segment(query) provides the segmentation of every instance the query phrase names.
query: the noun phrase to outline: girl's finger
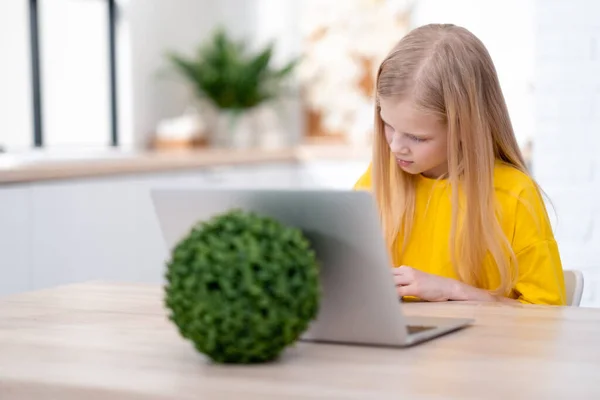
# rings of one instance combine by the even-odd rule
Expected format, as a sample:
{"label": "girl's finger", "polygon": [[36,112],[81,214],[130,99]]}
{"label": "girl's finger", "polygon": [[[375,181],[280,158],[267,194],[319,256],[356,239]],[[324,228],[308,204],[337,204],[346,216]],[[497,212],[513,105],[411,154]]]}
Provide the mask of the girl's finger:
{"label": "girl's finger", "polygon": [[408,276],[402,275],[394,275],[394,282],[396,286],[403,285],[409,285],[411,282],[412,284],[412,278]]}
{"label": "girl's finger", "polygon": [[409,296],[417,296],[417,294],[414,289],[414,285],[410,285],[400,286],[396,286],[397,293],[400,297]]}
{"label": "girl's finger", "polygon": [[398,267],[393,268],[393,274],[396,275],[401,275],[407,272],[407,270],[411,267],[400,266]]}

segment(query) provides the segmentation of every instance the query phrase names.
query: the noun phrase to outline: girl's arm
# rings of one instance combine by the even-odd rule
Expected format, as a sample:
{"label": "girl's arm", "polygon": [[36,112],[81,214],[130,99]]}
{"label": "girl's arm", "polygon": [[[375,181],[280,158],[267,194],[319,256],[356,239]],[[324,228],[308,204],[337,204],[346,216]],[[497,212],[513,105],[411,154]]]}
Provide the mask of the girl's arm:
{"label": "girl's arm", "polygon": [[487,302],[520,303],[516,300],[500,296],[496,296],[483,289],[479,289],[451,278],[444,277],[424,272],[408,266],[402,266],[398,268],[393,268],[394,279],[398,295],[402,297],[406,296],[415,297],[427,301],[446,301],[450,300],[465,301],[482,301]]}
{"label": "girl's arm", "polygon": [[498,302],[513,304],[520,304],[520,301],[502,296],[494,295],[485,290],[477,288],[453,279],[446,278],[453,282],[449,283],[450,292],[448,300],[469,301]]}

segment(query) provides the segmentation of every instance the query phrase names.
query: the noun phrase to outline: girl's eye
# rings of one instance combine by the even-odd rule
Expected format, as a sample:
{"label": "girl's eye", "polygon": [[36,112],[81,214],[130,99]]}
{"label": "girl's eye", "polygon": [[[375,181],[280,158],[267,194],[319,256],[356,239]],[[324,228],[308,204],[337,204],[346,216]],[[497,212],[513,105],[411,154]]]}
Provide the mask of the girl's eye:
{"label": "girl's eye", "polygon": [[409,138],[414,141],[419,143],[421,142],[425,142],[427,139],[420,138],[415,136],[409,135]]}

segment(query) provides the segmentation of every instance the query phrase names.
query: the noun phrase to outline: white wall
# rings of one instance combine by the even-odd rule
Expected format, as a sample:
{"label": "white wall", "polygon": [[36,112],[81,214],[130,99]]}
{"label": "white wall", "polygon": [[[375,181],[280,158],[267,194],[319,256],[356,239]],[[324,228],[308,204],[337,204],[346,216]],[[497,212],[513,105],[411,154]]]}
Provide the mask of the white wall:
{"label": "white wall", "polygon": [[537,42],[535,56],[535,107],[536,128],[533,166],[535,175],[552,202],[556,211],[555,228],[565,268],[583,269],[586,281],[583,304],[600,306],[600,104],[600,2],[593,0],[539,0],[535,2]]}
{"label": "white wall", "polygon": [[532,87],[535,43],[534,0],[504,0],[500,1],[478,0],[417,0],[412,19],[413,27],[429,23],[451,23],[465,27],[479,37],[487,48],[495,64],[506,100],[519,144],[523,147],[534,134],[533,95]]}
{"label": "white wall", "polygon": [[[256,19],[254,29],[254,33],[257,45],[261,45],[274,40],[275,44],[274,64],[279,66],[300,55],[302,50],[302,39],[299,25],[302,6],[303,1],[293,0],[245,0],[253,5]],[[296,88],[295,93],[282,99],[278,104],[278,112],[280,113],[282,134],[292,143],[301,138],[304,128],[303,108]]]}
{"label": "white wall", "polygon": [[[282,0],[276,3],[260,0],[223,0],[219,1],[203,0],[120,0],[121,14],[119,24],[120,53],[122,57],[120,68],[120,79],[123,114],[132,113],[131,121],[122,124],[123,142],[127,145],[144,146],[159,120],[180,115],[192,99],[192,94],[182,79],[171,72],[164,74],[170,68],[164,56],[167,51],[175,51],[190,55],[201,41],[205,39],[217,25],[223,24],[234,37],[254,40],[262,44],[273,38],[277,38],[276,62],[283,62],[296,53],[299,44],[295,36],[295,6],[292,0]],[[290,106],[292,113],[285,127],[297,129],[300,123],[297,103]]]}
{"label": "white wall", "polygon": [[139,147],[144,145],[160,119],[179,115],[190,101],[190,93],[180,79],[172,74],[162,76],[168,65],[165,57],[166,51],[175,51],[190,54],[203,39],[219,24],[224,24],[235,35],[246,35],[252,31],[254,20],[251,2],[230,0],[217,2],[209,0],[131,0],[120,2],[121,13],[119,23],[122,33],[120,37],[125,48],[122,52],[130,54],[130,65],[121,65],[122,77],[120,84],[132,91],[125,101],[130,103],[132,115],[131,126],[134,136],[123,139]]}

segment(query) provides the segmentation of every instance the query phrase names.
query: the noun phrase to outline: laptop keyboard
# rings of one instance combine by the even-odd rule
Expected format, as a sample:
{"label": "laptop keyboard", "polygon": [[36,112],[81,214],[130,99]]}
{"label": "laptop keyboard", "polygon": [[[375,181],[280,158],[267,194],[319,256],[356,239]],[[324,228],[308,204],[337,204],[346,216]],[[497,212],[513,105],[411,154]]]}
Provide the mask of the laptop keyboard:
{"label": "laptop keyboard", "polygon": [[407,328],[409,334],[414,334],[436,328],[433,326],[428,326],[412,325],[408,325]]}

